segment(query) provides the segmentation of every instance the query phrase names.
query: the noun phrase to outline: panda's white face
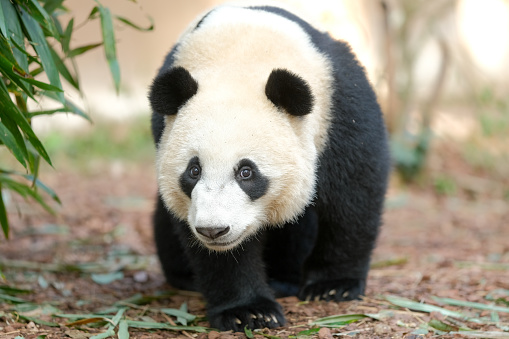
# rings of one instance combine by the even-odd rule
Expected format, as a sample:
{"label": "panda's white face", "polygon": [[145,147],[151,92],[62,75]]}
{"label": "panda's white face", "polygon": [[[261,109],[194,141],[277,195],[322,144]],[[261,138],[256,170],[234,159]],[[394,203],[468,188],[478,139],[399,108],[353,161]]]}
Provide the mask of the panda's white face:
{"label": "panda's white face", "polygon": [[296,24],[275,14],[238,7],[225,6],[210,13],[197,29],[190,28],[181,38],[174,54],[173,68],[161,73],[154,82],[150,98],[153,110],[166,116],[164,131],[158,144],[157,165],[159,189],[166,206],[176,217],[187,222],[200,243],[213,250],[225,250],[232,249],[267,225],[279,225],[297,218],[313,198],[318,154],[323,148],[327,139],[332,79],[330,61],[313,47],[307,34]]}
{"label": "panda's white face", "polygon": [[311,200],[314,193],[314,178],[316,150],[299,147],[299,139],[291,127],[286,113],[280,112],[266,100],[257,105],[252,103],[248,105],[237,100],[229,104],[221,94],[201,96],[199,92],[176,115],[167,118],[167,125],[158,149],[158,166],[160,192],[169,209],[181,219],[186,221],[199,241],[211,250],[227,250],[235,247],[248,237],[252,236],[266,225],[277,225],[297,217]]}

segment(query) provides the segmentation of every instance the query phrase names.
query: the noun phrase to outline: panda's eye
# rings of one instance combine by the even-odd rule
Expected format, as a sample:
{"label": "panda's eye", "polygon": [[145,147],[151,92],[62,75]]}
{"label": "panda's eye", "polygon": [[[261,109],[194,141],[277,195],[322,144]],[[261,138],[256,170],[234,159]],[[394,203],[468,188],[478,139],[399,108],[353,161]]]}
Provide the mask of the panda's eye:
{"label": "panda's eye", "polygon": [[198,179],[200,176],[201,172],[201,168],[197,165],[194,165],[189,168],[189,174],[190,178],[194,179]]}
{"label": "panda's eye", "polygon": [[252,169],[249,167],[245,166],[240,169],[239,174],[240,178],[244,180],[249,179],[251,178],[252,174]]}

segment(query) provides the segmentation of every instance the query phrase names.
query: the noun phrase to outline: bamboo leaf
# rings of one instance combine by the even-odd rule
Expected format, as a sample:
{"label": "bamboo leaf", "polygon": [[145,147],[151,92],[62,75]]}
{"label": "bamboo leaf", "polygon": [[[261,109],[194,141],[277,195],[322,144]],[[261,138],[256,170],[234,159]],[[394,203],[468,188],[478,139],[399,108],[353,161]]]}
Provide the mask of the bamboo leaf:
{"label": "bamboo leaf", "polygon": [[353,322],[355,322],[368,317],[367,315],[363,314],[347,314],[343,315],[338,315],[330,316],[318,319],[312,322],[312,324],[321,327],[342,327],[347,325]]}
{"label": "bamboo leaf", "polygon": [[139,26],[135,24],[131,21],[126,18],[119,16],[115,16],[116,19],[133,28],[139,31],[152,31],[154,28],[154,23],[152,18],[150,17],[148,17],[148,18],[150,22],[150,26],[146,28]]}
{"label": "bamboo leaf", "polygon": [[417,302],[404,298],[393,296],[385,296],[386,299],[393,304],[400,307],[406,308],[417,311],[430,313],[433,312],[437,312],[450,317],[461,319],[467,319],[474,322],[480,322],[476,319],[470,318],[466,315],[459,312],[449,310],[436,306]]}
{"label": "bamboo leaf", "polygon": [[106,332],[96,335],[90,337],[89,339],[104,339],[115,335],[114,329],[113,328],[109,328]]}
{"label": "bamboo leaf", "polygon": [[28,15],[37,22],[45,29],[50,33],[53,38],[59,39],[59,35],[54,23],[50,15],[46,11],[39,3],[37,0],[25,0],[18,3],[25,9],[21,11],[30,14]]}
{"label": "bamboo leaf", "polygon": [[21,175],[28,180],[32,181],[33,183],[36,187],[41,189],[49,195],[55,201],[60,204],[61,204],[61,202],[57,194],[52,189],[47,186],[34,176],[32,175]]}
{"label": "bamboo leaf", "polygon": [[170,315],[178,318],[179,323],[183,324],[181,325],[187,326],[187,321],[191,322],[197,318],[193,315],[181,310],[169,308],[162,308],[164,309],[160,309],[160,311],[168,315]]}
{"label": "bamboo leaf", "polygon": [[52,47],[50,46],[51,55],[52,55],[54,61],[59,73],[63,76],[65,80],[71,84],[72,86],[78,90],[80,90],[78,81],[77,80],[70,72],[64,62]]}
{"label": "bamboo leaf", "polygon": [[118,332],[117,333],[118,339],[129,339],[129,337],[128,324],[126,320],[121,320],[119,324]]}
{"label": "bamboo leaf", "polygon": [[24,36],[18,14],[12,3],[8,0],[0,0],[0,5],[4,15],[7,34],[4,36],[13,43],[18,49],[13,50],[13,54],[21,68],[28,72],[28,63],[27,58],[24,53],[22,53],[24,42]]}
{"label": "bamboo leaf", "polygon": [[471,302],[459,300],[448,298],[443,298],[432,296],[432,299],[440,303],[448,305],[474,308],[484,310],[488,310],[492,311],[509,313],[509,308],[507,307],[498,306],[494,305],[488,305],[480,303],[475,302]]}
{"label": "bamboo leaf", "polygon": [[[62,89],[58,70],[56,66],[45,38],[43,31],[34,19],[29,14],[22,10],[21,17],[26,30],[41,61],[43,67],[51,84],[57,88]],[[64,96],[62,92],[57,93],[58,100],[63,103],[65,102]]]}
{"label": "bamboo leaf", "polygon": [[90,13],[88,17],[88,20],[92,20],[97,18],[99,13],[99,7],[97,6],[95,6]]}
{"label": "bamboo leaf", "polygon": [[12,101],[9,94],[7,89],[3,81],[0,81],[0,111],[3,113],[2,118],[2,123],[11,133],[15,142],[16,142],[18,148],[22,154],[24,160],[20,163],[27,169],[27,164],[25,160],[28,160],[28,151],[23,137],[21,133],[18,128],[15,117],[21,116],[20,120],[23,118],[22,115]]}
{"label": "bamboo leaf", "polygon": [[48,13],[50,14],[54,12],[57,8],[61,7],[64,0],[46,0],[44,6],[44,10]]}
{"label": "bamboo leaf", "polygon": [[59,324],[52,322],[50,322],[44,321],[38,318],[24,315],[22,314],[16,313],[16,315],[20,318],[30,322],[33,322],[37,324],[53,327],[59,327]]}
{"label": "bamboo leaf", "polygon": [[0,121],[0,140],[12,153],[18,161],[19,163],[24,164],[25,162],[24,153],[19,147],[13,135],[9,129]]}
{"label": "bamboo leaf", "polygon": [[[65,99],[63,110],[59,110],[59,112],[68,112],[73,113],[82,117],[91,122],[93,122],[92,121],[88,115],[71,101],[67,99]],[[50,98],[54,100],[58,100],[54,92],[44,92],[43,95]]]}
{"label": "bamboo leaf", "polygon": [[16,84],[19,88],[31,98],[35,100],[31,92],[32,92],[30,88],[28,88],[26,84],[21,81],[21,79],[25,79],[23,77],[13,71],[17,66],[9,61],[7,57],[5,57],[3,53],[0,53],[0,70],[2,74],[12,82]]}
{"label": "bamboo leaf", "polygon": [[62,89],[52,85],[36,80],[32,78],[20,78],[24,81],[43,90],[58,92],[62,92],[63,94],[63,90]]}
{"label": "bamboo leaf", "polygon": [[74,18],[70,19],[66,28],[62,37],[61,43],[63,52],[66,54],[68,53],[70,46],[71,37],[73,32],[74,26]]}
{"label": "bamboo leaf", "polygon": [[3,198],[2,192],[3,190],[2,186],[2,182],[0,179],[0,225],[4,234],[5,238],[8,239],[9,237],[9,226],[5,204]]}
{"label": "bamboo leaf", "polygon": [[178,331],[187,331],[202,332],[206,332],[210,330],[209,328],[197,326],[175,326],[164,323],[148,322],[141,321],[127,320],[127,325],[132,328],[155,329],[162,329]]}
{"label": "bamboo leaf", "polygon": [[102,41],[101,43],[96,43],[83,46],[79,47],[73,49],[68,52],[67,56],[71,58],[78,56],[88,51],[96,48],[103,45]]}
{"label": "bamboo leaf", "polygon": [[[6,23],[5,17],[3,9],[3,7],[0,3],[0,33],[5,37],[9,36],[8,35]],[[0,0],[3,1],[5,0]]]}
{"label": "bamboo leaf", "polygon": [[47,211],[52,214],[54,214],[53,209],[48,205],[46,203],[42,197],[35,191],[30,187],[26,185],[13,180],[9,178],[5,175],[0,175],[0,181],[2,181],[4,188],[14,191],[20,195],[25,198],[30,197],[32,198]]}
{"label": "bamboo leaf", "polygon": [[99,12],[101,21],[101,26],[104,45],[106,59],[107,59],[113,79],[115,88],[118,94],[120,87],[120,70],[116,54],[116,46],[113,23],[112,17],[109,9],[103,6],[96,0],[99,6],[98,7]]}

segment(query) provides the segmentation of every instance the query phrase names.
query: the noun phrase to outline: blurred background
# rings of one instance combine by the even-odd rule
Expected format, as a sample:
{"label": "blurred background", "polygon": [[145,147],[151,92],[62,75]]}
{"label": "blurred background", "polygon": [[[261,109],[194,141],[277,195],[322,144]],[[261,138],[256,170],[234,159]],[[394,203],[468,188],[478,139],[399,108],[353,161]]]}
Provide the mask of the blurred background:
{"label": "blurred background", "polygon": [[[395,182],[415,182],[434,187],[439,193],[448,194],[466,193],[472,196],[489,193],[509,200],[509,144],[507,140],[509,127],[509,0],[435,0],[331,1],[325,0],[305,1],[285,1],[302,15],[331,33],[335,38],[347,41],[365,67],[383,108],[390,133],[394,160],[398,175]],[[119,95],[115,93],[103,50],[98,48],[77,58],[84,98],[69,89],[67,95],[89,112],[94,124],[73,115],[58,114],[33,120],[34,127],[50,147],[60,145],[61,133],[76,135],[93,133],[95,138],[100,138],[99,125],[111,123],[118,128],[108,128],[107,136],[123,140],[140,132],[135,129],[118,127],[133,121],[148,134],[149,107],[147,99],[147,90],[165,55],[192,19],[223,1],[204,0],[144,1],[102,1],[112,12],[129,18],[141,26],[150,26],[150,16],[156,26],[152,32],[139,32],[116,21],[117,49],[121,72],[121,87]],[[100,25],[88,24],[77,30],[71,43],[76,46],[100,42]],[[91,0],[66,3],[77,23],[84,22],[94,4]],[[149,135],[142,136],[146,142],[150,143]]]}

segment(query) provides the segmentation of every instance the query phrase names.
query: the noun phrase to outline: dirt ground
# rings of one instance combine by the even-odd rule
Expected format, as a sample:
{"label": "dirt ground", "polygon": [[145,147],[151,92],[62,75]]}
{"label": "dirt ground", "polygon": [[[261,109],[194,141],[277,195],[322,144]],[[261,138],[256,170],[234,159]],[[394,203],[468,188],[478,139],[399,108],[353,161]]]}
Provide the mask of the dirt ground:
{"label": "dirt ground", "polygon": [[[454,197],[439,196],[428,189],[390,189],[383,228],[373,259],[365,298],[360,301],[338,303],[314,302],[304,303],[293,297],[280,299],[288,321],[285,327],[253,333],[255,338],[275,336],[285,338],[290,336],[328,338],[343,336],[362,338],[410,338],[433,337],[440,333],[444,337],[462,337],[468,334],[453,334],[460,327],[486,331],[484,337],[509,337],[509,313],[453,306],[445,306],[431,297],[435,296],[494,305],[486,298],[509,288],[509,201],[492,197],[474,198],[460,194]],[[32,290],[18,297],[35,304],[55,307],[63,313],[78,314],[92,314],[109,307],[138,293],[148,296],[158,295],[162,291],[171,293],[145,304],[127,303],[126,317],[132,320],[148,320],[168,322],[168,317],[152,310],[161,307],[178,308],[186,302],[189,313],[202,317],[205,313],[204,299],[194,293],[175,291],[164,282],[154,251],[150,219],[156,190],[154,172],[151,164],[141,167],[119,162],[100,166],[86,174],[75,171],[56,172],[48,169],[43,175],[45,183],[57,191],[63,203],[56,217],[16,199],[9,205],[11,224],[11,240],[0,242],[0,263],[5,277],[0,284]],[[0,301],[0,338],[86,338],[106,330],[87,324],[67,326],[71,319],[50,316],[56,312],[35,311],[23,313],[15,304]],[[456,321],[437,312],[418,312],[392,305],[385,297],[392,295],[463,312],[475,318],[491,317],[493,321],[480,323],[468,320]],[[130,338],[171,338],[175,337],[222,338],[246,338],[246,333],[201,333],[140,329],[130,327]],[[340,328],[323,329],[314,333],[300,333],[314,327],[311,322],[321,317],[342,314],[378,314],[378,320],[368,317]],[[94,281],[91,275],[115,269],[123,273],[118,279],[106,284]],[[417,330],[434,321],[452,326],[443,332]],[[57,323],[58,328],[31,321],[30,316]],[[498,305],[506,308],[508,298],[505,294]],[[195,324],[208,327],[206,320],[198,320]]]}

